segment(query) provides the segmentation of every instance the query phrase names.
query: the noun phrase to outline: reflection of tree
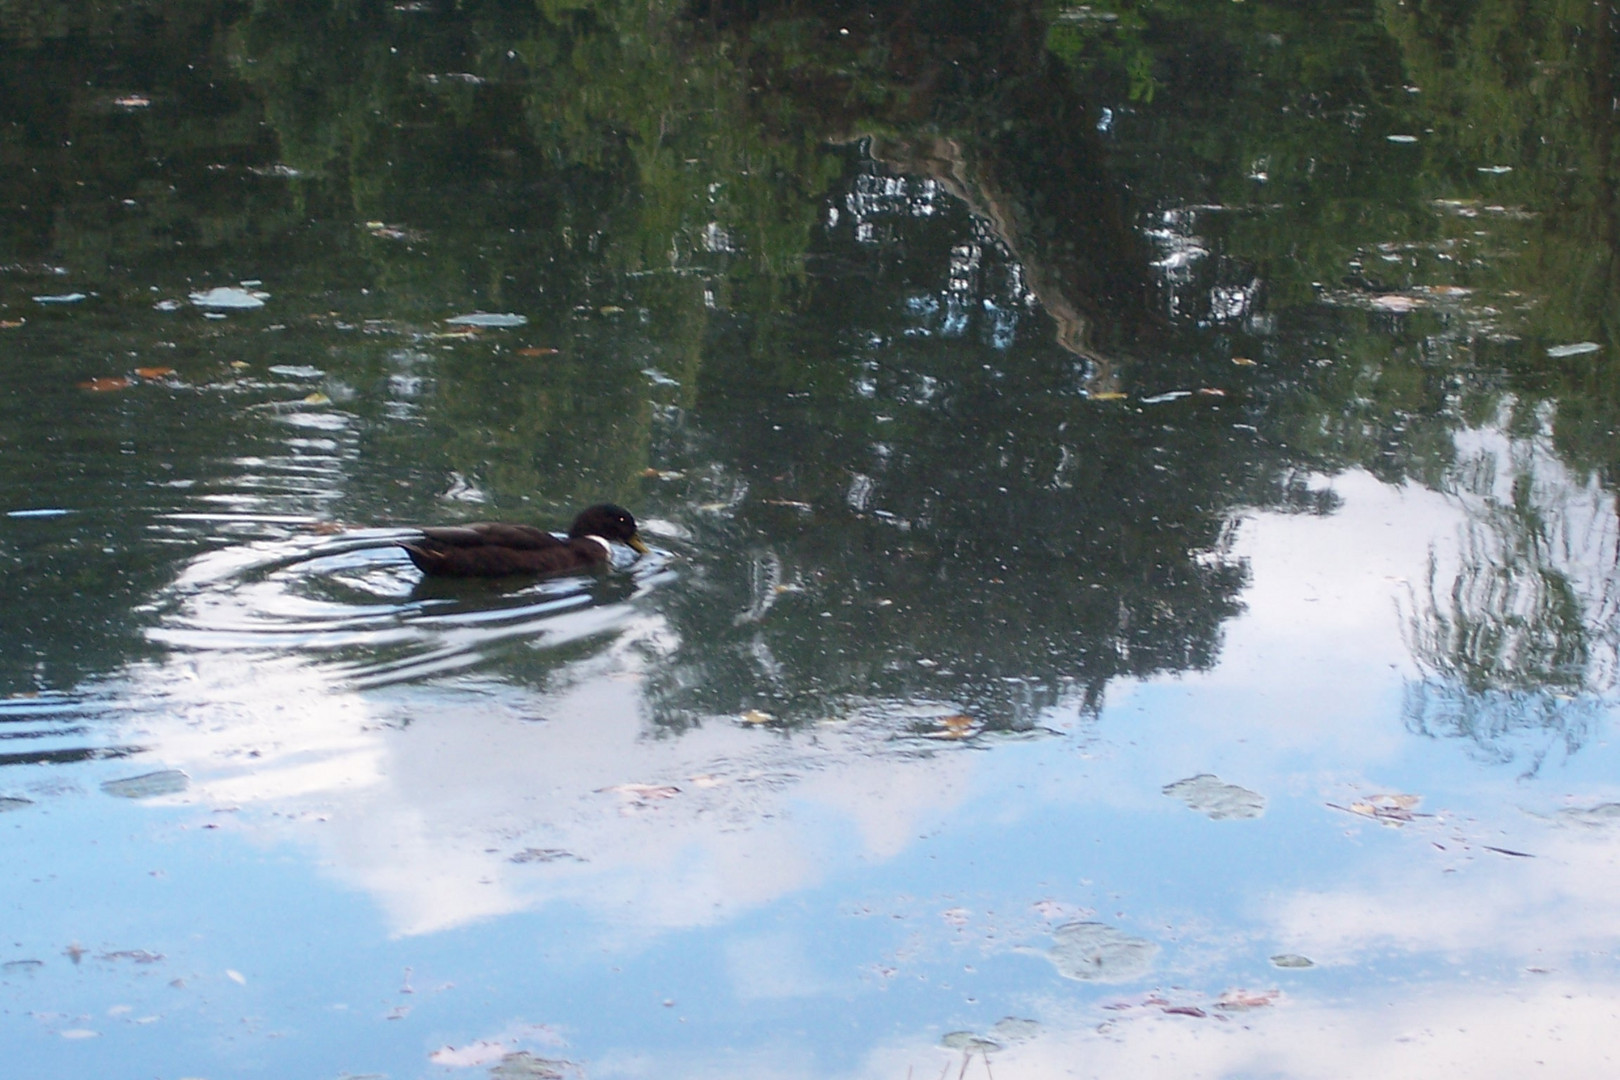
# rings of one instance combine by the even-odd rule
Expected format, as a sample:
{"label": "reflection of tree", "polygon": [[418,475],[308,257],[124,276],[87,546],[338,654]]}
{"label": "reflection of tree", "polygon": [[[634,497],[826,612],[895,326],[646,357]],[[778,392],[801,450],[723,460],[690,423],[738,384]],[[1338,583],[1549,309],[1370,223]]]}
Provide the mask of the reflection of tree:
{"label": "reflection of tree", "polygon": [[[282,345],[182,336],[182,356],[322,364],[354,394],[344,504],[354,514],[419,520],[455,471],[525,513],[608,495],[644,503],[698,531],[698,549],[754,555],[690,568],[690,588],[666,594],[682,645],[657,693],[670,719],[758,706],[801,720],[852,695],[942,698],[1016,724],[1059,695],[1095,701],[1109,678],[1211,664],[1245,572],[1224,554],[1231,507],[1260,505],[1329,512],[1294,481],[1302,470],[1364,467],[1385,479],[1450,484],[1458,428],[1526,425],[1555,397],[1558,454],[1614,473],[1618,370],[1598,353],[1550,370],[1538,351],[1524,359],[1472,310],[1430,308],[1405,319],[1354,305],[1324,310],[1312,282],[1362,300],[1454,269],[1473,288],[1527,285],[1567,299],[1512,317],[1568,340],[1606,335],[1612,296],[1611,135],[1605,126],[1607,24],[1561,39],[1558,4],[1536,5],[1527,43],[1492,51],[1504,5],[1385,7],[1327,21],[1295,4],[1120,3],[1117,12],[984,4],[602,3],[407,5],[316,0],[262,6],[3,2],[0,83],[33,123],[0,129],[0,146],[26,167],[5,171],[7,258],[70,258],[110,299],[181,281],[275,275]],[[1454,592],[1439,568],[1413,649],[1468,701],[1555,685],[1575,694],[1609,693],[1603,609],[1518,503],[1500,500],[1478,523]],[[1533,211],[1490,226],[1532,240],[1533,260],[1442,262],[1481,222],[1430,201],[1500,184]],[[1163,321],[1148,317],[1146,254],[1132,223],[1202,248]],[[530,314],[523,331],[441,344],[435,319],[477,307]],[[1566,160],[1484,181],[1473,169],[1486,152],[1535,156],[1545,128]],[[1224,388],[1231,394],[1141,407],[1096,399],[1116,382],[1122,390]],[[302,332],[332,311],[389,321],[364,339]],[[225,406],[187,428],[199,446],[228,446],[241,417]],[[647,465],[688,465],[686,494],[642,495]],[[122,318],[77,334],[102,350],[148,324]],[[1440,131],[1414,149],[1384,142],[1384,130]],[[109,112],[113,92],[148,92],[151,108]],[[130,404],[117,419],[130,432],[154,426]],[[161,565],[126,587],[143,595]],[[1403,60],[1425,89],[1405,91]]]}
{"label": "reflection of tree", "polygon": [[705,530],[704,549],[753,551],[748,563],[699,566],[690,587],[665,593],[666,610],[685,641],[658,664],[652,701],[666,724],[754,707],[792,724],[903,704],[965,710],[992,728],[1025,729],[1058,699],[1093,707],[1111,678],[1209,666],[1247,572],[1227,554],[1226,509],[1234,498],[1276,499],[1245,445],[1229,439],[1229,412],[1205,402],[1166,406],[1150,423],[1134,408],[1102,406],[1086,397],[1086,365],[1053,341],[1048,323],[1031,309],[1018,264],[990,229],[928,175],[903,177],[870,163],[855,173],[812,262],[814,287],[803,311],[790,319],[736,321],[709,351],[695,415],[707,453],[723,454],[724,474],[704,479],[691,498],[733,506],[734,521]]}
{"label": "reflection of tree", "polygon": [[1414,596],[1406,624],[1407,642],[1425,677],[1409,688],[1405,710],[1409,728],[1428,734],[1468,738],[1492,758],[1507,760],[1527,751],[1536,770],[1550,738],[1572,753],[1589,737],[1600,711],[1614,700],[1620,666],[1620,532],[1613,499],[1593,482],[1580,483],[1549,454],[1546,436],[1512,439],[1481,433],[1451,475],[1449,486],[1469,516],[1454,559],[1432,552],[1423,590]]}

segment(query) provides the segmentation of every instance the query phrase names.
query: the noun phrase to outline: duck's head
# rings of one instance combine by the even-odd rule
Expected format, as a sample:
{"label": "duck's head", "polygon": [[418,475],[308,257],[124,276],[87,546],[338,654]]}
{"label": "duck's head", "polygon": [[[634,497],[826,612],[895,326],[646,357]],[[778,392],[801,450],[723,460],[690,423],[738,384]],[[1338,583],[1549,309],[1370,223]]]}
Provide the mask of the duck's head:
{"label": "duck's head", "polygon": [[598,504],[585,509],[574,520],[569,530],[569,537],[574,538],[595,535],[611,541],[625,543],[640,554],[647,554],[649,550],[639,537],[635,520],[629,512],[615,504]]}

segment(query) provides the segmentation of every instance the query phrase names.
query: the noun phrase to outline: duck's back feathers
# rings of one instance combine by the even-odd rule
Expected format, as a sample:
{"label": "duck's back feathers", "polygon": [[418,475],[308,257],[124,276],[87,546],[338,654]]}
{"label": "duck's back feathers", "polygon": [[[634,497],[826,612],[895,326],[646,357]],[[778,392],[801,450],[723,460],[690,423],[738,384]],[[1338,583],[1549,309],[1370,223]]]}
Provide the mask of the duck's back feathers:
{"label": "duck's back feathers", "polygon": [[426,541],[436,547],[474,548],[488,546],[507,547],[517,550],[536,550],[561,545],[563,541],[548,531],[530,525],[494,522],[458,526],[428,527],[421,530]]}
{"label": "duck's back feathers", "polygon": [[464,577],[542,576],[581,572],[609,563],[612,554],[609,539],[627,543],[642,554],[647,550],[637,537],[634,519],[623,509],[606,504],[588,509],[576,519],[567,540],[537,527],[510,523],[479,523],[421,529],[420,538],[399,542],[412,561],[425,575]]}

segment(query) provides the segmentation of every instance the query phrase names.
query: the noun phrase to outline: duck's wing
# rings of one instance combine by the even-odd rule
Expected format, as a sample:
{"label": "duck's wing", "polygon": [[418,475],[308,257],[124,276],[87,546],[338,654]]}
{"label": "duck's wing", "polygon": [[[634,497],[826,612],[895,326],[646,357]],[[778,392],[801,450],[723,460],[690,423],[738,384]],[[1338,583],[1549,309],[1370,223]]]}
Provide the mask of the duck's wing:
{"label": "duck's wing", "polygon": [[442,548],[463,548],[496,547],[525,551],[561,546],[563,542],[551,533],[534,526],[499,522],[493,523],[478,523],[461,526],[427,527],[420,530],[427,546]]}
{"label": "duck's wing", "polygon": [[608,563],[608,546],[591,539],[580,539],[526,547],[490,542],[473,529],[429,529],[433,533],[452,533],[449,537],[429,536],[418,542],[401,541],[400,545],[418,568],[428,575],[459,577],[501,577],[517,575],[551,575],[578,572]]}

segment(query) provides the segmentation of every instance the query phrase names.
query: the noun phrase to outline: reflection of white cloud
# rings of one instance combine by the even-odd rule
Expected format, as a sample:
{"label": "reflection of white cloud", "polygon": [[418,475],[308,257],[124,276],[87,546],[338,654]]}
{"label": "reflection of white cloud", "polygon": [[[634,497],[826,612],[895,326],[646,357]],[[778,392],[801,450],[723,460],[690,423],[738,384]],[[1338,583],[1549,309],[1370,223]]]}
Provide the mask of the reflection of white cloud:
{"label": "reflection of white cloud", "polygon": [[[347,688],[301,656],[276,659],[226,651],[178,655],[167,665],[138,669],[133,697],[160,697],[168,708],[142,719],[141,739],[159,759],[192,775],[191,799],[239,810],[237,827],[276,840],[290,836],[318,846],[333,875],[375,896],[396,934],[422,933],[562,900],[596,912],[634,937],[659,929],[712,924],[819,880],[829,864],[893,856],[963,794],[970,755],[947,751],[931,757],[881,753],[856,731],[789,736],[722,721],[666,739],[651,737],[642,717],[639,639],[668,632],[656,617],[620,618],[616,640],[551,676],[554,693],[473,678],[397,691]],[[636,784],[677,787],[673,797],[637,796]],[[863,841],[854,852],[841,839],[853,831]],[[552,855],[512,861],[530,848]]]}
{"label": "reflection of white cloud", "polygon": [[[1265,741],[1247,750],[1293,754],[1302,748],[1323,749],[1323,740],[1331,740],[1333,756],[1361,767],[1398,755],[1407,738],[1385,709],[1393,675],[1414,670],[1400,636],[1396,600],[1408,582],[1422,576],[1432,536],[1447,533],[1459,518],[1458,509],[1438,494],[1414,488],[1392,488],[1360,471],[1336,476],[1330,484],[1343,502],[1332,516],[1261,514],[1243,521],[1234,554],[1249,560],[1253,580],[1243,596],[1247,611],[1228,625],[1220,665],[1210,673],[1186,677],[1207,700],[1184,718],[1191,727],[1207,718],[1228,739],[1235,724]],[[1207,770],[1207,762],[1180,774]]]}
{"label": "reflection of white cloud", "polygon": [[[1029,1080],[1086,1077],[1164,1078],[1277,1076],[1298,1080],[1341,1080],[1349,1074],[1399,1080],[1457,1076],[1477,1080],[1518,1080],[1531,1075],[1577,1080],[1614,1077],[1615,1016],[1620,1009],[1620,986],[1578,983],[1531,975],[1518,985],[1458,985],[1435,993],[1393,990],[1370,995],[1367,1000],[1329,1004],[1285,997],[1278,1006],[1216,1018],[1155,1014],[1118,1022],[1076,1024],[991,1054],[992,1075]],[[876,1051],[851,1075],[880,1080],[911,1074],[920,1077],[958,1074],[963,1056],[930,1045],[889,1046]],[[972,1080],[990,1075],[977,1055],[964,1072]],[[675,1069],[665,1076],[725,1076],[714,1071]]]}
{"label": "reflection of white cloud", "polygon": [[1534,859],[1516,858],[1480,850],[1472,862],[1451,873],[1415,873],[1405,860],[1373,869],[1375,880],[1347,888],[1299,893],[1282,898],[1271,912],[1279,943],[1319,961],[1350,963],[1393,947],[1409,953],[1436,953],[1453,957],[1483,956],[1531,965],[1560,965],[1591,949],[1607,951],[1620,936],[1620,911],[1612,900],[1620,891],[1620,835],[1549,829],[1536,835]]}
{"label": "reflection of white cloud", "polygon": [[737,998],[741,1001],[803,997],[820,993],[832,988],[832,984],[819,974],[801,939],[790,933],[778,932],[733,938],[725,944],[726,962]]}

